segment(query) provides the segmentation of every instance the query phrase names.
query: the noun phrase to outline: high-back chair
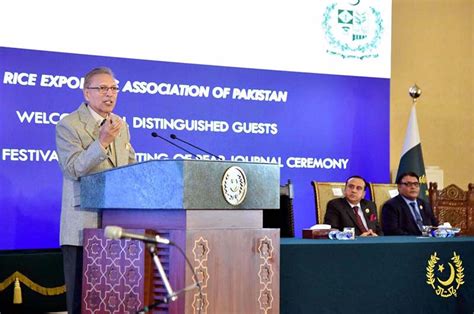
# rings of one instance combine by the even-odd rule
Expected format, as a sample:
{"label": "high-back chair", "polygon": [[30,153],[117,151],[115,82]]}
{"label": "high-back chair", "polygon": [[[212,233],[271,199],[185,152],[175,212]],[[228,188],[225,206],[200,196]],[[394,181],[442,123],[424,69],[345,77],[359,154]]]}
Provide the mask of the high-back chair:
{"label": "high-back chair", "polygon": [[439,223],[449,222],[454,227],[461,228],[461,234],[466,235],[474,235],[474,184],[472,183],[468,184],[468,190],[464,191],[454,184],[449,185],[441,190],[437,190],[437,182],[429,182],[429,197],[433,212]]}
{"label": "high-back chair", "polygon": [[371,196],[372,201],[376,204],[377,208],[377,214],[379,223],[382,224],[381,214],[382,212],[382,207],[386,201],[398,195],[398,188],[397,184],[393,183],[369,183],[370,188]]}
{"label": "high-back chair", "polygon": [[345,182],[324,182],[312,181],[311,183],[314,189],[315,201],[315,217],[317,217],[317,223],[321,224],[324,223],[324,218],[326,210],[327,204],[332,199],[339,197],[343,197],[343,193],[345,186]]}
{"label": "high-back chair", "polygon": [[280,228],[280,237],[294,237],[294,221],[293,202],[294,194],[293,189],[293,185],[289,179],[288,183],[280,187],[280,210],[263,210],[263,228]]}

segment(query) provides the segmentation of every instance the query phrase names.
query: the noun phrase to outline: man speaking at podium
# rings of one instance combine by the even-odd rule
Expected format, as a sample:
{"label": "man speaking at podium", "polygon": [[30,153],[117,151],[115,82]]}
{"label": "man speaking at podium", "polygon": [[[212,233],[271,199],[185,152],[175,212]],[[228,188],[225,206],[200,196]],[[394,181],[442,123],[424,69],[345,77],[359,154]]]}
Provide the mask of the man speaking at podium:
{"label": "man speaking at podium", "polygon": [[82,176],[135,162],[135,153],[130,143],[130,136],[128,126],[120,117],[112,113],[115,106],[119,89],[116,83],[113,72],[108,68],[102,67],[93,69],[85,75],[83,93],[85,100],[78,109],[61,120],[56,127],[56,143],[59,162],[63,175],[63,184],[60,232],[60,242],[63,255],[65,279],[67,294],[67,303],[68,313],[80,313],[82,280],[83,228],[100,228],[101,215],[98,211],[80,208],[80,185],[79,178]]}

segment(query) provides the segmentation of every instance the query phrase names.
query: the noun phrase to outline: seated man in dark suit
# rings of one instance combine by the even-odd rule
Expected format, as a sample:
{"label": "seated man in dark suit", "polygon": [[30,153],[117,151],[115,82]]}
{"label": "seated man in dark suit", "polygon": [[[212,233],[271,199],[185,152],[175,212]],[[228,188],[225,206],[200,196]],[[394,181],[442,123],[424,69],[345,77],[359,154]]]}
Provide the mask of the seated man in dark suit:
{"label": "seated man in dark suit", "polygon": [[343,198],[334,199],[328,202],[326,213],[324,219],[324,224],[329,224],[334,228],[341,230],[345,227],[354,227],[356,236],[375,236],[383,234],[377,219],[376,204],[363,198],[365,194],[366,182],[361,176],[351,176],[346,181]]}
{"label": "seated man in dark suit", "polygon": [[437,226],[438,222],[434,216],[429,203],[419,198],[420,189],[419,178],[417,174],[413,172],[407,172],[402,174],[397,178],[396,182],[398,186],[399,195],[389,200],[383,205],[382,212],[382,224],[385,235],[421,235],[423,225]]}

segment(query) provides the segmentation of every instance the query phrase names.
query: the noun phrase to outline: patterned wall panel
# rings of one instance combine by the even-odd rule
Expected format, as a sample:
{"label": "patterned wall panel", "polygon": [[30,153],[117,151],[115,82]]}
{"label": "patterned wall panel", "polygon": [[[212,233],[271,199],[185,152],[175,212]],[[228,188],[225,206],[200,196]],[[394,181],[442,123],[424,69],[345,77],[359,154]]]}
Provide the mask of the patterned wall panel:
{"label": "patterned wall panel", "polygon": [[[84,229],[84,254],[83,285],[82,289],[83,299],[83,313],[118,313],[133,312],[144,306],[145,298],[144,284],[145,270],[145,260],[146,248],[144,243],[136,240],[114,240],[106,239],[103,234],[103,229]],[[144,230],[135,230],[136,233],[144,233]]]}

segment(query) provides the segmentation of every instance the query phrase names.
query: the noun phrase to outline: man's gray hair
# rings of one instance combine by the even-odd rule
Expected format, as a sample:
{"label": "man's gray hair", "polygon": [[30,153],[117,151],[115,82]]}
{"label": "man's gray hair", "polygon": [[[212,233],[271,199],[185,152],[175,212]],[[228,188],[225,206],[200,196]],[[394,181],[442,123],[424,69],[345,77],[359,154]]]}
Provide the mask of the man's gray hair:
{"label": "man's gray hair", "polygon": [[85,76],[84,83],[84,88],[86,88],[90,86],[90,82],[93,76],[100,74],[107,74],[111,76],[115,79],[115,78],[114,74],[110,68],[106,67],[97,67],[88,72]]}

